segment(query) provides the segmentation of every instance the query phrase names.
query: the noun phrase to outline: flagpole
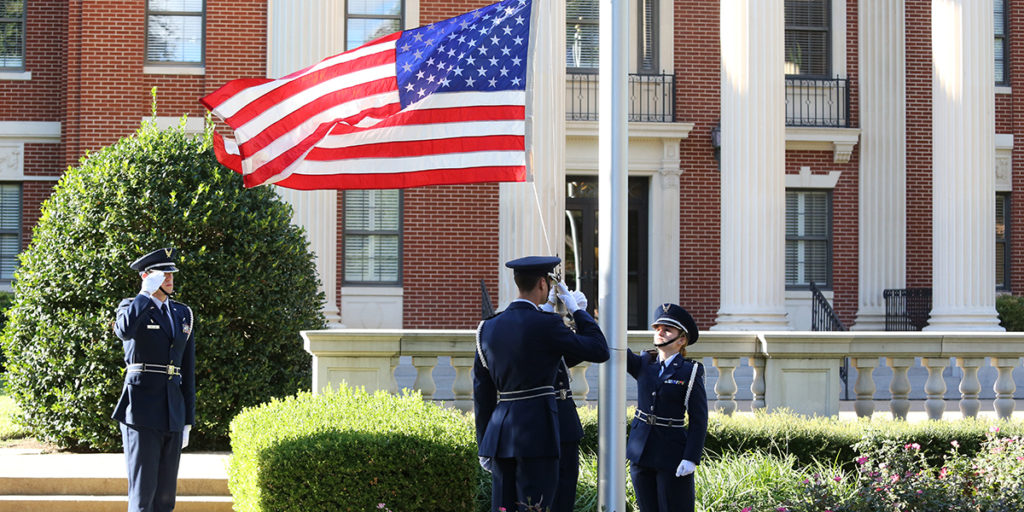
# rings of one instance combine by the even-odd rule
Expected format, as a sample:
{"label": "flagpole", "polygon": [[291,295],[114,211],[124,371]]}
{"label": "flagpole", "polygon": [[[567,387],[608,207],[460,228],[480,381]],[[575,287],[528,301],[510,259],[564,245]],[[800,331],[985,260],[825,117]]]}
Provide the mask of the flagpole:
{"label": "flagpole", "polygon": [[625,357],[627,326],[626,280],[627,256],[626,246],[628,213],[626,200],[627,184],[627,156],[628,126],[626,94],[627,81],[629,13],[628,0],[600,0],[599,53],[599,323],[609,342],[612,357],[600,367],[599,390],[598,509],[607,512],[625,512],[625,378],[626,374]]}

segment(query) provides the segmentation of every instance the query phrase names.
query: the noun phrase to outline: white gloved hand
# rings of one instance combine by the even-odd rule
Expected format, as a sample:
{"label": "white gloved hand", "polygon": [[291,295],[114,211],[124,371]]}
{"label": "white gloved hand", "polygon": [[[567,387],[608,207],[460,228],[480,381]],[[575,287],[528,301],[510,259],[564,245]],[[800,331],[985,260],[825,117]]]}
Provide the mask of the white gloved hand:
{"label": "white gloved hand", "polygon": [[190,431],[192,426],[187,424],[186,424],[182,433],[182,449],[188,446],[189,442],[189,437]]}
{"label": "white gloved hand", "polygon": [[576,300],[579,309],[586,310],[588,305],[588,301],[586,297],[582,292],[577,290],[573,290],[572,293]]}
{"label": "white gloved hand", "polygon": [[686,476],[691,474],[696,470],[696,466],[693,462],[683,459],[677,468],[675,475],[678,477]]}
{"label": "white gloved hand", "polygon": [[555,312],[555,294],[554,289],[552,286],[549,290],[548,299],[546,303],[540,305],[539,308],[543,311],[551,313]]}
{"label": "white gloved hand", "polygon": [[493,473],[492,472],[493,461],[491,457],[479,456],[479,463],[482,468],[489,473]]}
{"label": "white gloved hand", "polygon": [[164,281],[164,272],[157,270],[153,270],[144,277],[142,278],[141,293],[151,294],[158,290]]}
{"label": "white gloved hand", "polygon": [[556,285],[558,290],[557,294],[559,298],[565,305],[570,315],[580,309],[574,294],[570,292],[564,282],[560,282]]}

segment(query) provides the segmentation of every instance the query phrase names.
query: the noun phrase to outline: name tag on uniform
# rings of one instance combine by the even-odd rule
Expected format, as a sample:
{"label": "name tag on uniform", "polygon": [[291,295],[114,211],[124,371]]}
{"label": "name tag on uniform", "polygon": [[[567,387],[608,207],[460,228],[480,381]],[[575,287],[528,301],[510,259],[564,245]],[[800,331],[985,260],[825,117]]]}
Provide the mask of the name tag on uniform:
{"label": "name tag on uniform", "polygon": [[156,330],[156,329],[160,329],[160,326],[157,324],[148,324],[147,327],[147,329]]}

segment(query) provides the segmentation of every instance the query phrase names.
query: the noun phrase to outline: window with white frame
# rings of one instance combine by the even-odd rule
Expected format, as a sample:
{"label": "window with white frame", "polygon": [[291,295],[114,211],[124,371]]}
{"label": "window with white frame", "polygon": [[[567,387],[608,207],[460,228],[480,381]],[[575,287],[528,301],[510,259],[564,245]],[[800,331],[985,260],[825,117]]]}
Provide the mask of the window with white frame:
{"label": "window with white frame", "polygon": [[346,50],[355,48],[386,35],[402,30],[404,9],[402,0],[351,0],[346,3]]}
{"label": "window with white frame", "polygon": [[24,69],[25,41],[25,0],[0,0],[0,70],[19,70]]}
{"label": "window with white frame", "polygon": [[786,285],[788,289],[806,289],[812,281],[820,288],[827,289],[832,287],[832,211],[831,190],[811,189],[806,190],[792,189],[786,191],[786,244],[785,253]]}
{"label": "window with white frame", "polygon": [[1008,0],[994,0],[994,54],[995,60],[994,64],[995,82],[998,85],[1009,85],[1009,68],[1007,60],[1007,28],[1006,9]]}
{"label": "window with white frame", "polygon": [[598,16],[599,5],[597,0],[566,0],[566,66],[571,69],[596,70],[599,66],[599,20]]}
{"label": "window with white frame", "polygon": [[169,64],[176,65],[201,66],[204,62],[205,30],[205,0],[147,0],[146,21],[146,63],[152,65]]}
{"label": "window with white frame", "polygon": [[1004,291],[1009,291],[1010,287],[1009,276],[1009,264],[1010,260],[1009,248],[1010,193],[997,193],[995,205],[996,208],[995,237],[996,246],[995,251],[996,269],[995,267],[996,281],[996,289]]}
{"label": "window with white frame", "polygon": [[829,0],[785,0],[785,69],[787,75],[814,77],[831,77],[831,16]]}
{"label": "window with white frame", "polygon": [[21,185],[17,183],[0,183],[0,282],[11,282],[14,278],[14,273],[18,264],[18,257],[21,247],[21,228],[22,220],[21,197]]}
{"label": "window with white frame", "polygon": [[387,190],[350,190],[345,192],[344,199],[343,237],[344,265],[344,283],[352,285],[401,285],[402,207],[402,196],[399,190]]}
{"label": "window with white frame", "polygon": [[658,9],[659,0],[637,0],[639,10],[638,17],[639,22],[638,31],[638,72],[650,74],[659,72],[658,51],[659,42],[657,21],[659,16]]}

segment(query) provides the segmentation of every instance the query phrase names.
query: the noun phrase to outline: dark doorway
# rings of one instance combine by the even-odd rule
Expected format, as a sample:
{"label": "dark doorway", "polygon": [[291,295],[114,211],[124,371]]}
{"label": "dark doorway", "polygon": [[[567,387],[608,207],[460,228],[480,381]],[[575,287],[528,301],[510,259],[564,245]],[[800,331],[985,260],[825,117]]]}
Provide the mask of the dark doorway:
{"label": "dark doorway", "polygon": [[[588,299],[588,311],[595,315],[598,304],[598,178],[594,176],[567,176],[565,263],[565,279],[568,286],[582,291]],[[647,297],[648,293],[648,201],[649,179],[637,177],[628,180],[627,287],[627,329],[648,329]]]}

